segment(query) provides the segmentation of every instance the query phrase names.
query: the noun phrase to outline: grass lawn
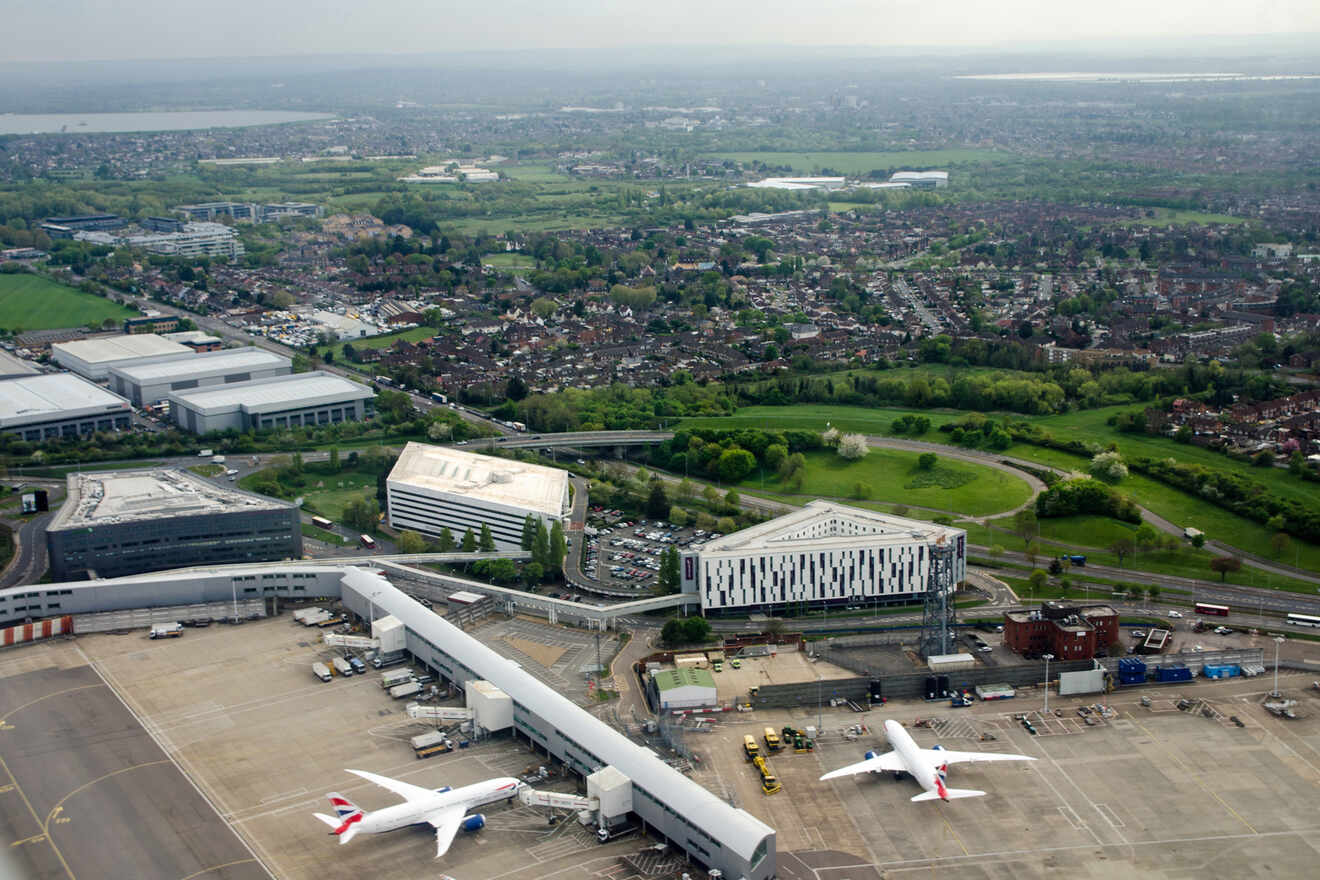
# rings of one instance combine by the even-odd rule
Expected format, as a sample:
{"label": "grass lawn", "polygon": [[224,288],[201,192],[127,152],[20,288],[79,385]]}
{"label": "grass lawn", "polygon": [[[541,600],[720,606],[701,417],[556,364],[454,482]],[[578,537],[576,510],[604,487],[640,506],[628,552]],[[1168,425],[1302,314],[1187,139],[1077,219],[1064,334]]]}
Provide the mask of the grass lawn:
{"label": "grass lawn", "polygon": [[225,473],[226,469],[224,465],[218,464],[200,464],[188,468],[189,471],[204,477],[209,477],[213,478]]}
{"label": "grass lawn", "polygon": [[[374,475],[359,471],[345,469],[338,474],[330,476],[307,472],[305,485],[293,491],[304,498],[303,509],[311,513],[323,516],[337,522],[342,519],[344,510],[349,503],[361,499],[371,499],[375,497],[376,479]],[[245,476],[238,482],[239,487],[254,492],[253,484],[261,481],[271,472],[269,468]]]}
{"label": "grass lawn", "polygon": [[1118,221],[1116,225],[1130,226],[1163,224],[1176,225],[1184,225],[1194,223],[1201,225],[1207,225],[1216,223],[1225,224],[1243,224],[1249,222],[1249,218],[1221,214],[1175,209],[1160,208],[1155,209],[1156,219],[1144,218]]}
{"label": "grass lawn", "polygon": [[10,330],[38,330],[85,326],[89,324],[99,324],[107,318],[119,322],[124,318],[138,315],[137,311],[111,302],[106,299],[30,274],[0,274],[0,327]]}
{"label": "grass lawn", "polygon": [[482,255],[482,265],[489,265],[497,268],[508,269],[535,269],[536,261],[534,257],[525,254],[509,252]]}
{"label": "grass lawn", "polygon": [[506,165],[499,166],[499,170],[512,179],[523,182],[542,183],[555,183],[573,181],[573,177],[555,171],[549,164],[530,164]]}
{"label": "grass lawn", "polygon": [[888,152],[740,152],[716,154],[715,158],[730,159],[746,164],[759,161],[772,166],[790,165],[796,173],[813,173],[828,168],[845,175],[863,175],[878,169],[927,169],[938,165],[980,162],[1005,162],[1013,158],[1010,154],[989,150],[967,149],[947,149],[943,150]]}
{"label": "grass lawn", "polygon": [[[349,340],[355,349],[360,350],[369,348],[374,349],[388,348],[397,340],[401,339],[410,342],[415,342],[433,337],[438,331],[436,327],[422,326],[386,334],[370,337]],[[346,366],[353,366],[353,362],[344,356],[344,341],[334,347],[336,363]],[[359,367],[370,372],[371,365],[366,364]]]}
{"label": "grass lawn", "polygon": [[777,429],[797,429],[823,432],[829,424],[843,431],[889,436],[889,427],[896,418],[910,414],[928,417],[933,427],[926,435],[914,439],[940,443],[948,437],[935,431],[939,425],[963,420],[968,413],[951,410],[923,410],[896,408],[867,408],[831,405],[802,404],[784,407],[778,406],[751,406],[739,408],[735,415],[729,416],[687,418],[682,420],[681,427],[701,427],[721,429],[746,427],[763,429],[770,425]]}
{"label": "grass lawn", "polygon": [[351,543],[349,540],[338,534],[328,531],[307,523],[301,523],[301,531],[304,536],[329,544],[337,546],[345,545]]}
{"label": "grass lawn", "polygon": [[[847,502],[855,499],[854,487],[860,482],[870,486],[869,501],[897,503],[960,512],[970,515],[983,515],[1009,509],[1027,501],[1031,490],[1024,481],[1002,471],[968,462],[943,462],[932,472],[916,469],[918,454],[899,450],[873,449],[860,461],[848,461],[831,452],[821,451],[807,453],[807,470],[802,483],[813,497],[831,497]],[[766,477],[763,486],[759,475],[751,477],[741,484],[747,489],[778,493],[787,491],[778,474]]]}

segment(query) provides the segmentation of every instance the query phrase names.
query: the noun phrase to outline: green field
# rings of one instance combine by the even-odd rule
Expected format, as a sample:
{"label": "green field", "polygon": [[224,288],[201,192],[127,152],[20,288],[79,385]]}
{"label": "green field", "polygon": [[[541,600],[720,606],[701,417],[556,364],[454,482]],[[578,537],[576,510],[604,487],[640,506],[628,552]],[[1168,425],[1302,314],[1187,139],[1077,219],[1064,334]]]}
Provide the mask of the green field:
{"label": "green field", "polygon": [[826,167],[848,176],[866,175],[873,170],[898,169],[928,169],[934,166],[982,162],[1005,162],[1013,158],[1010,154],[989,150],[965,149],[894,152],[740,152],[715,154],[714,158],[729,159],[745,164],[759,161],[772,166],[790,165],[798,173],[815,173]]}
{"label": "green field", "polygon": [[[389,348],[396,340],[404,340],[410,342],[416,342],[433,337],[439,332],[436,327],[421,326],[382,335],[357,339],[353,339],[338,343],[333,346],[335,363],[351,367],[354,363],[344,356],[344,344],[351,343],[356,350]],[[371,372],[371,364],[363,364],[360,369]]]}
{"label": "green field", "polygon": [[525,254],[510,252],[483,255],[482,260],[483,265],[487,265],[503,269],[536,269],[536,261],[534,257]]}
{"label": "green field", "polygon": [[[943,460],[934,472],[921,471],[916,466],[918,454],[899,450],[873,449],[861,461],[848,461],[831,452],[819,451],[806,454],[807,470],[802,483],[812,497],[833,497],[844,501],[863,500],[904,504],[972,515],[985,515],[1011,509],[1027,501],[1031,494],[1029,486],[1022,480],[1002,471],[965,461]],[[786,493],[788,489],[777,474],[761,476],[757,474],[744,481],[742,487],[767,493]],[[859,481],[870,487],[870,495],[858,500],[854,490]]]}
{"label": "green field", "polygon": [[[372,474],[347,469],[330,477],[308,472],[306,476],[306,485],[293,490],[304,499],[303,510],[323,516],[337,522],[342,519],[344,508],[354,500],[375,498],[376,477]],[[251,491],[256,491],[252,485],[269,475],[272,470],[268,468],[246,476],[239,481],[239,487]]]}
{"label": "green field", "polygon": [[1156,217],[1117,221],[1114,225],[1130,226],[1159,224],[1178,225],[1184,225],[1195,223],[1200,225],[1221,224],[1243,224],[1249,222],[1249,218],[1213,213],[1174,209],[1159,208],[1155,209]]}
{"label": "green field", "polygon": [[499,170],[512,179],[523,182],[540,183],[554,183],[572,181],[576,178],[556,172],[550,165],[530,163],[507,166],[500,166]]}
{"label": "green field", "polygon": [[351,542],[339,534],[328,531],[307,523],[301,523],[301,533],[306,537],[336,546],[342,546]]}
{"label": "green field", "polygon": [[104,298],[53,282],[43,277],[30,274],[0,274],[0,328],[12,331],[40,330],[97,325],[107,319],[112,319],[117,324],[127,317],[138,315],[137,311],[111,302]]}

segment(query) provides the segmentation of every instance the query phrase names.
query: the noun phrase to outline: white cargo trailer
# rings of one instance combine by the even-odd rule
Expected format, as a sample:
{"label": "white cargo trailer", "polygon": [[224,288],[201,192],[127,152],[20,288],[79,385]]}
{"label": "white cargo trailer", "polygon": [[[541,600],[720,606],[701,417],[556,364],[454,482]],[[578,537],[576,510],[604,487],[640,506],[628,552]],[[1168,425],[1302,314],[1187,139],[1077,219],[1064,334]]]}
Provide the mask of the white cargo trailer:
{"label": "white cargo trailer", "polygon": [[329,682],[332,677],[330,670],[324,663],[316,662],[311,665],[313,674],[319,679],[324,682]]}
{"label": "white cargo trailer", "polygon": [[413,676],[411,670],[407,669],[401,669],[383,673],[381,677],[381,684],[384,689],[388,690],[399,685],[412,681]]}
{"label": "white cargo trailer", "polygon": [[354,673],[352,667],[347,660],[341,657],[334,657],[331,662],[336,672],[345,677],[351,676]]}
{"label": "white cargo trailer", "polygon": [[395,686],[389,689],[390,696],[394,699],[400,699],[416,695],[422,691],[422,686],[414,681],[411,681]]}

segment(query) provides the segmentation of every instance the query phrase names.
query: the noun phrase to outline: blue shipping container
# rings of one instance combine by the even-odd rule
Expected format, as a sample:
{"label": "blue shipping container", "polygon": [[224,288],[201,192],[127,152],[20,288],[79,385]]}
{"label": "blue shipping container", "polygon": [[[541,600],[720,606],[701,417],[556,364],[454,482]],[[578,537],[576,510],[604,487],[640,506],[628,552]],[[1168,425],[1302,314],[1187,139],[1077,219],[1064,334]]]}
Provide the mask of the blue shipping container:
{"label": "blue shipping container", "polygon": [[1119,679],[1121,685],[1140,684],[1146,681],[1147,668],[1144,662],[1136,658],[1121,658],[1118,665]]}
{"label": "blue shipping container", "polygon": [[1169,667],[1162,667],[1156,670],[1156,680],[1160,682],[1167,682],[1190,681],[1193,677],[1190,669],[1185,666],[1173,666]]}
{"label": "blue shipping container", "polygon": [[1203,669],[1203,673],[1206,678],[1217,679],[1235,677],[1241,674],[1241,669],[1239,665],[1206,665]]}

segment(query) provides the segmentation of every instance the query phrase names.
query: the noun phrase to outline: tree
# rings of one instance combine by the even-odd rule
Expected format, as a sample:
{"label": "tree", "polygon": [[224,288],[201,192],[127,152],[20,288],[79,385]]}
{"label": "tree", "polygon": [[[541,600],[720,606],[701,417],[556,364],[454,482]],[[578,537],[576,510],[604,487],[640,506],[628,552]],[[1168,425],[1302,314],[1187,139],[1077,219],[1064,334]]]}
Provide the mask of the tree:
{"label": "tree", "polygon": [[763,454],[762,459],[764,466],[773,471],[778,471],[781,467],[789,454],[787,446],[783,444],[770,444],[765,450]]}
{"label": "tree", "polygon": [[1145,552],[1157,547],[1160,541],[1160,537],[1155,528],[1148,523],[1143,523],[1137,530],[1134,536],[1135,545],[1139,552]]}
{"label": "tree", "polygon": [[442,441],[450,439],[453,433],[453,425],[447,422],[441,421],[435,421],[430,424],[427,429],[427,438],[433,441]]}
{"label": "tree", "polygon": [[680,588],[679,556],[677,548],[671,545],[662,553],[658,578],[658,584],[661,594],[670,594],[679,592]]}
{"label": "tree", "polygon": [[645,509],[647,517],[654,520],[661,520],[667,516],[670,505],[670,500],[660,479],[656,478],[651,481],[649,495],[646,502]]}
{"label": "tree", "polygon": [[1006,552],[1004,547],[999,544],[995,544],[990,547],[989,553],[993,560],[1000,560]]}
{"label": "tree", "polygon": [[1198,549],[1202,548],[1206,541],[1205,535],[1199,532],[1191,537],[1191,542],[1194,547]]}
{"label": "tree", "polygon": [[899,517],[906,517],[909,515],[910,511],[909,507],[904,504],[896,504],[892,509],[893,515]]}
{"label": "tree", "polygon": [[378,502],[374,499],[358,499],[345,506],[342,518],[345,524],[362,533],[368,533],[375,529],[379,522],[379,507]]}
{"label": "tree", "polygon": [[406,530],[401,532],[396,542],[399,552],[406,554],[416,554],[424,552],[426,548],[426,542],[422,535],[413,530]]}
{"label": "tree", "polygon": [[448,526],[443,527],[438,540],[440,552],[445,553],[454,552],[455,546],[455,540],[452,532]]}
{"label": "tree", "polygon": [[690,500],[693,496],[695,492],[695,488],[693,483],[685,477],[679,482],[677,492],[678,498],[684,501]]}
{"label": "tree", "polygon": [[524,400],[528,396],[529,390],[527,384],[520,375],[514,375],[508,382],[506,388],[506,396],[509,400],[516,401]]}
{"label": "tree", "polygon": [[1129,537],[1121,537],[1112,542],[1108,548],[1118,559],[1120,568],[1122,567],[1124,558],[1132,554],[1135,549],[1135,543],[1133,539]]}
{"label": "tree", "polygon": [[701,643],[709,639],[711,634],[711,627],[709,623],[704,617],[695,616],[686,618],[683,622],[682,626],[685,639],[688,643]]}
{"label": "tree", "polygon": [[549,539],[549,535],[543,520],[538,520],[532,548],[532,560],[541,564],[545,569],[549,570],[551,565]]}
{"label": "tree", "polygon": [[1039,526],[1035,511],[1028,507],[1020,510],[1013,516],[1013,532],[1024,541],[1024,545],[1030,544],[1039,532]]}
{"label": "tree", "polygon": [[567,554],[566,541],[562,524],[559,520],[555,520],[552,525],[549,536],[549,550],[548,570],[556,573],[562,571],[565,558]]}
{"label": "tree", "polygon": [[1048,582],[1049,575],[1043,570],[1036,568],[1029,574],[1028,581],[1032,588],[1033,594],[1042,592]]}
{"label": "tree", "polygon": [[731,489],[724,495],[724,502],[729,509],[735,512],[740,508],[741,499],[739,494],[735,489]]}
{"label": "tree", "polygon": [[1221,556],[1212,558],[1209,564],[1211,569],[1221,574],[1221,581],[1225,581],[1227,573],[1233,573],[1239,571],[1242,566],[1241,560],[1236,557],[1230,556]]}
{"label": "tree", "polygon": [[687,526],[690,522],[690,518],[688,512],[682,508],[675,505],[670,508],[668,515],[668,521],[677,527],[682,528]]}
{"label": "tree", "polygon": [[523,551],[531,551],[535,535],[536,526],[534,517],[530,513],[526,515],[523,523],[520,541],[520,546]]}
{"label": "tree", "polygon": [[716,469],[721,480],[728,483],[738,483],[750,474],[756,467],[755,457],[749,452],[740,448],[732,448],[724,451],[718,459]]}
{"label": "tree", "polygon": [[1146,590],[1147,595],[1152,602],[1157,600],[1161,593],[1161,588],[1157,585],[1149,585]]}
{"label": "tree", "polygon": [[1092,458],[1089,468],[1091,475],[1110,484],[1116,484],[1128,476],[1128,469],[1121,456],[1118,452],[1109,451],[1097,454]]}
{"label": "tree", "polygon": [[1033,540],[1027,544],[1024,553],[1032,566],[1035,566],[1038,558],[1041,552],[1040,546],[1038,542]]}
{"label": "tree", "polygon": [[857,433],[843,434],[839,439],[837,450],[838,455],[846,460],[855,461],[863,458],[869,453],[869,446],[864,435]]}
{"label": "tree", "polygon": [[821,434],[821,444],[827,448],[835,446],[838,442],[840,434],[837,428],[831,426]]}
{"label": "tree", "polygon": [[338,448],[337,447],[330,449],[329,456],[329,468],[332,473],[338,473],[340,469],[340,454]]}
{"label": "tree", "polygon": [[477,552],[477,539],[470,526],[465,531],[460,546],[460,551],[467,553]]}
{"label": "tree", "polygon": [[928,452],[919,454],[917,461],[917,465],[918,469],[928,471],[933,469],[936,465],[939,457],[934,453]]}
{"label": "tree", "polygon": [[1056,577],[1062,574],[1063,568],[1062,562],[1058,557],[1053,557],[1050,562],[1049,569],[1049,574]]}
{"label": "tree", "polygon": [[1284,554],[1289,547],[1291,542],[1289,535],[1285,532],[1280,531],[1274,534],[1270,540],[1271,548],[1276,559]]}
{"label": "tree", "polygon": [[862,500],[869,499],[873,493],[873,487],[868,483],[863,481],[859,481],[853,484],[852,495],[856,500]]}
{"label": "tree", "polygon": [[482,523],[478,542],[479,550],[484,553],[494,552],[496,548],[494,539],[490,529],[486,523]]}

